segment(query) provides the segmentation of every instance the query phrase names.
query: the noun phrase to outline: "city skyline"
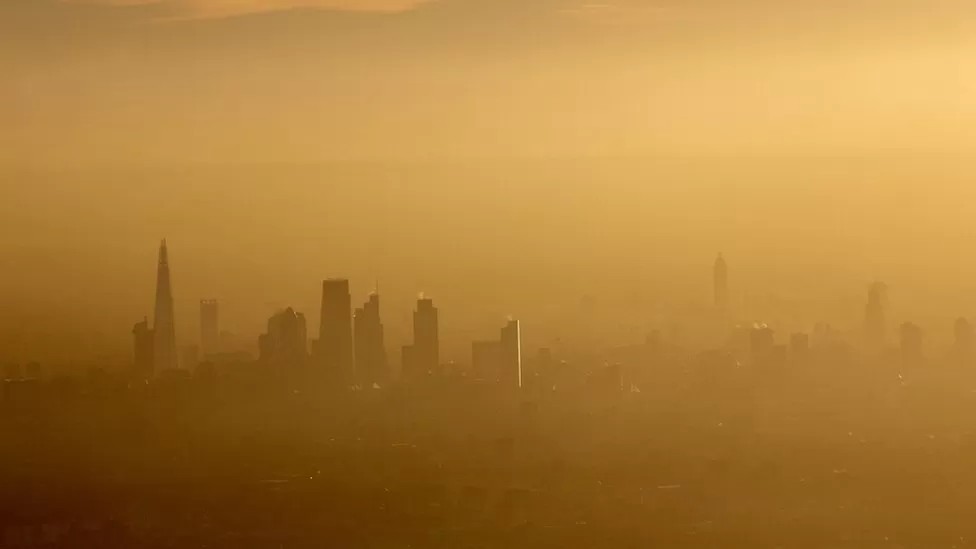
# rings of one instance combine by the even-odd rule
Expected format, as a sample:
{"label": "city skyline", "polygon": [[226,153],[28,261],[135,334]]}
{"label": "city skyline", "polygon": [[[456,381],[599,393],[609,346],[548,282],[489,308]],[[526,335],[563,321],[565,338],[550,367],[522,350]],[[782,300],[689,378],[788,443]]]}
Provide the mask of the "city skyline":
{"label": "city skyline", "polygon": [[[308,340],[305,315],[289,307],[276,313],[268,320],[267,329],[257,340],[258,362],[289,371],[312,371],[332,385],[381,388],[395,381],[411,383],[444,374],[446,365],[440,361],[440,331],[439,312],[430,298],[420,294],[413,315],[413,342],[402,347],[398,373],[394,375],[388,359],[377,283],[369,294],[364,305],[352,310],[349,279],[330,278],[323,281],[318,339]],[[159,248],[155,320],[151,328],[146,320],[134,325],[132,370],[137,376],[148,377],[178,368],[191,370],[219,355],[212,352],[199,355],[199,349],[217,346],[217,299],[200,299],[200,345],[185,347],[183,363],[176,362],[174,328],[168,247],[164,238]],[[474,378],[521,389],[523,381],[523,350],[521,322],[510,317],[498,340],[475,339],[471,343],[470,361],[464,367]],[[810,331],[789,332],[779,335],[769,324],[756,322],[748,333],[750,354],[757,363],[784,362],[787,351],[802,357],[810,347]],[[885,322],[888,305],[888,286],[877,280],[870,285],[863,319],[864,333],[848,343],[877,351],[885,347]],[[735,308],[729,304],[729,264],[720,252],[712,267],[713,313],[722,319],[733,344],[743,322],[731,320]],[[898,345],[907,361],[920,362],[924,356],[924,330],[909,320],[900,326]],[[953,350],[963,357],[969,354],[972,328],[965,317],[958,317],[953,322]],[[551,348],[539,346],[539,353],[551,354]],[[656,330],[647,340],[659,343]],[[810,328],[816,338],[819,324]],[[787,343],[778,346],[777,337]]]}
{"label": "city skyline", "polygon": [[899,549],[963,548],[976,539],[976,287],[976,73],[976,1],[948,0],[0,0],[0,487],[0,547],[24,549],[472,548]]}

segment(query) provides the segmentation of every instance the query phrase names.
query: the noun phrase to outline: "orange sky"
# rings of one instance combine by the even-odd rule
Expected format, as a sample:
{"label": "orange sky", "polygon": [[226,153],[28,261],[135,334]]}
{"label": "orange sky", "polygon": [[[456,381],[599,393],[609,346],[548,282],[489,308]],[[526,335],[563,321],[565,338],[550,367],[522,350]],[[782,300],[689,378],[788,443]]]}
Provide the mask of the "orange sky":
{"label": "orange sky", "polygon": [[315,161],[354,158],[404,158],[729,152],[774,153],[816,150],[841,151],[966,149],[976,135],[976,80],[967,69],[976,51],[976,9],[971,2],[773,0],[617,0],[599,3],[574,0],[182,0],[6,0],[0,7],[0,75],[1,160],[10,163],[143,163],[248,159]]}
{"label": "orange sky", "polygon": [[453,312],[448,338],[457,344],[496,329],[497,320],[513,312],[525,320],[530,345],[560,333],[582,295],[598,289],[609,304],[639,303],[631,329],[640,331],[659,322],[649,303],[700,301],[714,253],[727,252],[741,293],[776,293],[818,302],[801,321],[826,312],[856,324],[866,283],[880,276],[892,286],[893,301],[913,318],[966,315],[976,268],[968,259],[976,173],[969,162],[976,137],[976,5],[967,0],[658,0],[390,0],[2,0],[0,6],[0,219],[0,300],[0,320],[43,339],[50,318],[96,331],[126,351],[130,324],[151,312],[154,245],[165,235],[171,241],[181,337],[192,337],[196,299],[216,296],[226,302],[231,328],[253,336],[276,307],[294,305],[314,318],[317,281],[328,276],[351,276],[359,300],[378,277],[390,295],[390,341],[404,338],[412,296],[426,289]]}

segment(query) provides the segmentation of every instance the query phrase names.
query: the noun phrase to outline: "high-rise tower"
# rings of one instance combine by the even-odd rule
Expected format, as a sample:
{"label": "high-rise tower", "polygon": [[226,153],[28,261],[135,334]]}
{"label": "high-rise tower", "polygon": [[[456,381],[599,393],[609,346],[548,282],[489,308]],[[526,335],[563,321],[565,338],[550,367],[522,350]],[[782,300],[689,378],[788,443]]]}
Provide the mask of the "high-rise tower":
{"label": "high-rise tower", "polygon": [[158,261],[154,324],[153,328],[154,338],[153,350],[154,354],[154,367],[157,372],[178,367],[178,359],[176,343],[173,299],[167,246],[165,238],[160,245]]}
{"label": "high-rise tower", "polygon": [[353,345],[351,299],[348,279],[330,279],[323,282],[321,309],[320,332],[317,350],[319,354],[318,359],[328,379],[336,383],[349,384],[354,378]]}
{"label": "high-rise tower", "polygon": [[378,293],[372,293],[363,307],[356,310],[354,314],[354,333],[356,374],[363,387],[369,388],[375,385],[384,386],[388,380],[387,359],[384,343],[384,329],[380,315],[380,299]]}
{"label": "high-rise tower", "polygon": [[472,366],[475,375],[484,380],[497,383],[504,387],[522,388],[521,332],[519,320],[509,320],[501,330],[499,340],[477,341],[472,344]]}
{"label": "high-rise tower", "polygon": [[438,310],[434,305],[432,299],[421,296],[418,300],[416,310],[413,314],[413,330],[414,344],[403,347],[403,376],[410,378],[420,378],[434,373],[439,368],[439,327]]}
{"label": "high-rise tower", "polygon": [[714,264],[713,278],[714,290],[714,305],[718,308],[726,308],[728,305],[729,297],[727,264],[722,254],[720,253]]}
{"label": "high-rise tower", "polygon": [[260,361],[265,364],[273,365],[282,368],[296,369],[304,365],[307,355],[307,333],[306,320],[304,315],[289,308],[284,311],[277,313],[269,319],[267,333],[259,337],[259,343]]}
{"label": "high-rise tower", "polygon": [[865,335],[867,342],[871,345],[878,346],[883,345],[885,338],[885,310],[887,306],[887,287],[884,283],[876,282],[870,286],[868,294],[868,301],[865,310]]}
{"label": "high-rise tower", "polygon": [[520,321],[516,320],[509,320],[507,324],[501,331],[500,341],[501,347],[502,368],[500,379],[503,384],[509,387],[522,388],[522,382],[521,336]]}

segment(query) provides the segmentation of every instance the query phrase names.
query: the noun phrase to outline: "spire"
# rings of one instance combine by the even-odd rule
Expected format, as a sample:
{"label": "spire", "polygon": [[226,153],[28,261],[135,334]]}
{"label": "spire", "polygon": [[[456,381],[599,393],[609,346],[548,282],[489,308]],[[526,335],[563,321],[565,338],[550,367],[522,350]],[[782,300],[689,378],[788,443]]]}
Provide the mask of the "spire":
{"label": "spire", "polygon": [[168,256],[167,243],[165,238],[161,240],[158,257],[158,261],[159,265],[168,265]]}
{"label": "spire", "polygon": [[168,258],[167,240],[163,239],[160,245],[157,272],[157,280],[154,317],[154,366],[159,371],[178,367],[175,336],[174,312],[171,279]]}

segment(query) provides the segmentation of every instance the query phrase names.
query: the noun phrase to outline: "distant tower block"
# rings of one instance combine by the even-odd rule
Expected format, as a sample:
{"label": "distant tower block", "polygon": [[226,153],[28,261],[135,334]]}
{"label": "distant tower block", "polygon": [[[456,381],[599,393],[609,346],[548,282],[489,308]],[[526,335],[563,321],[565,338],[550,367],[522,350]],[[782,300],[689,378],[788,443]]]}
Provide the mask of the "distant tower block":
{"label": "distant tower block", "polygon": [[354,323],[354,346],[356,366],[356,374],[362,386],[366,388],[377,386],[385,386],[388,379],[387,359],[384,341],[384,329],[380,314],[380,298],[378,293],[372,293],[363,307],[357,309],[353,315]]}
{"label": "distant tower block", "polygon": [[715,307],[724,309],[728,307],[729,301],[728,276],[728,271],[726,262],[721,252],[715,262],[713,272],[714,296],[714,303]]}
{"label": "distant tower block", "polygon": [[501,380],[503,384],[510,387],[521,388],[522,384],[521,334],[520,320],[510,320],[502,330],[500,339],[502,364]]}
{"label": "distant tower block", "polygon": [[160,246],[158,260],[156,297],[155,302],[155,313],[153,330],[154,334],[154,367],[157,373],[165,370],[178,368],[179,364],[176,343],[173,298],[168,256],[167,242],[163,240]]}
{"label": "distant tower block", "polygon": [[439,321],[438,310],[434,305],[432,299],[422,296],[417,301],[416,309],[413,314],[413,344],[404,347],[402,353],[402,366],[404,378],[422,378],[434,372],[438,369],[440,361],[439,350]]}
{"label": "distant tower block", "polygon": [[348,279],[330,279],[323,282],[319,338],[318,345],[319,360],[326,376],[332,381],[343,384],[353,383],[354,377],[353,333],[351,299]]}
{"label": "distant tower block", "polygon": [[885,338],[885,331],[887,299],[887,287],[884,283],[876,282],[869,287],[868,296],[868,301],[865,310],[865,337],[868,344],[876,346],[880,346],[884,344]]}
{"label": "distant tower block", "polygon": [[262,363],[273,365],[280,368],[297,368],[304,365],[307,352],[307,335],[306,320],[304,315],[289,308],[284,311],[277,313],[268,320],[267,327],[267,333],[259,336],[259,359]]}
{"label": "distant tower block", "polygon": [[521,332],[519,320],[511,320],[500,330],[500,336],[498,340],[476,341],[472,343],[472,364],[475,375],[484,380],[497,383],[505,387],[518,389],[522,387]]}
{"label": "distant tower block", "polygon": [[201,347],[204,359],[209,355],[215,354],[219,352],[219,312],[217,300],[213,299],[200,300],[200,318],[201,340]]}

